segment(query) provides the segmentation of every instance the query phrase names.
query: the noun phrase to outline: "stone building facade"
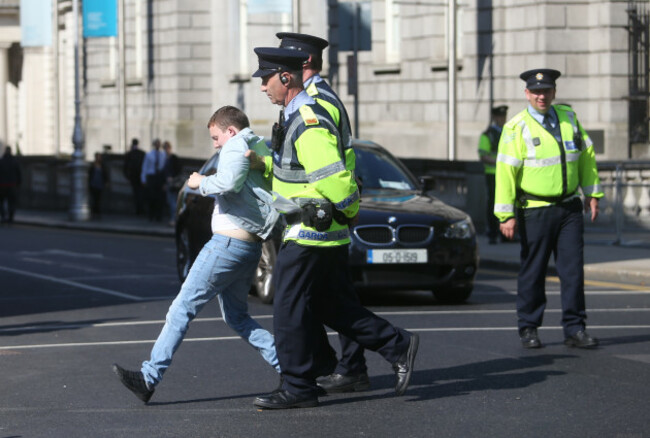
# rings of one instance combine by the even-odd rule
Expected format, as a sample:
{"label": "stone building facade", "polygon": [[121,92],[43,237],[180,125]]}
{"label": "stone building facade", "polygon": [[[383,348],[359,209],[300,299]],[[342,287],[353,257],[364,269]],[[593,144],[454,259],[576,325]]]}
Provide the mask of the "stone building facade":
{"label": "stone building facade", "polygon": [[[448,7],[441,1],[372,0],[360,2],[370,15],[371,51],[358,51],[358,107],[355,112],[353,97],[348,94],[348,51],[344,51],[351,33],[339,26],[344,0],[120,0],[124,6],[124,87],[125,117],[120,115],[120,56],[117,38],[90,38],[82,41],[81,112],[87,158],[102,150],[123,153],[131,137],[138,137],[145,151],[153,138],[168,139],[179,156],[204,158],[212,154],[206,123],[215,108],[231,103],[245,109],[256,132],[267,136],[279,112],[260,91],[260,81],[250,77],[257,63],[252,47],[279,45],[275,32],[295,30],[328,38],[332,44],[325,54],[324,75],[328,76],[359,128],[358,137],[376,141],[400,157],[448,159]],[[647,142],[631,145],[629,139],[630,87],[629,8],[642,2],[591,0],[468,0],[457,4],[457,125],[456,160],[477,160],[477,138],[488,123],[491,105],[509,104],[511,116],[525,107],[524,84],[517,75],[528,68],[548,67],[561,70],[556,101],[571,104],[596,142],[599,159],[648,158]],[[71,0],[56,1],[55,47],[23,48],[19,79],[11,81],[6,70],[17,63],[8,50],[16,44],[19,1],[0,0],[0,82],[4,82],[4,105],[0,110],[0,142],[19,145],[23,155],[70,155],[74,112],[73,27]]]}

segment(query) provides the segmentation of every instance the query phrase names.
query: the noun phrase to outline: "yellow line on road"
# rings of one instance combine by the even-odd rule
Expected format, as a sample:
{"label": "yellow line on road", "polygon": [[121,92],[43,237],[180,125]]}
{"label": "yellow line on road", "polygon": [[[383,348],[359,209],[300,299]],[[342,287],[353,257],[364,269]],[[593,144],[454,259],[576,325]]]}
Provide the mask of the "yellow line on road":
{"label": "yellow line on road", "polygon": [[[645,292],[650,292],[650,288],[646,286],[621,283],[590,280],[585,280],[584,284],[588,286],[616,288],[626,290],[631,290]],[[498,275],[512,277],[517,277],[517,272],[488,269],[481,269],[480,272],[484,274],[493,276]],[[547,276],[545,280],[556,283],[560,283],[559,277],[555,276]]]}
{"label": "yellow line on road", "polygon": [[[617,288],[627,290],[641,291],[646,292],[650,292],[650,288],[644,286],[612,282],[599,281],[591,280],[585,280],[584,284],[589,286]],[[559,277],[555,276],[548,276],[546,279],[551,282],[560,283]]]}

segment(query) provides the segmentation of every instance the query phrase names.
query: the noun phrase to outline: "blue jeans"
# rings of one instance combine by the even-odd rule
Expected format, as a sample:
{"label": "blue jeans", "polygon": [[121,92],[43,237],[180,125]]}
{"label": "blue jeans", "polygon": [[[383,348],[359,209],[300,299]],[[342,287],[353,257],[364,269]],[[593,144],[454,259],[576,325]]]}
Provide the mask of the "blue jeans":
{"label": "blue jeans", "polygon": [[259,325],[248,313],[247,298],[253,276],[260,258],[262,244],[258,242],[249,242],[214,234],[210,241],[206,243],[195,260],[187,277],[178,295],[169,308],[164,326],[151,352],[151,360],[143,362],[141,370],[147,383],[154,386],[160,382],[164,373],[171,363],[173,354],[180,345],[188,329],[190,321],[195,317],[204,305],[217,295],[225,323],[258,351],[267,362],[280,373],[280,369],[273,336]]}

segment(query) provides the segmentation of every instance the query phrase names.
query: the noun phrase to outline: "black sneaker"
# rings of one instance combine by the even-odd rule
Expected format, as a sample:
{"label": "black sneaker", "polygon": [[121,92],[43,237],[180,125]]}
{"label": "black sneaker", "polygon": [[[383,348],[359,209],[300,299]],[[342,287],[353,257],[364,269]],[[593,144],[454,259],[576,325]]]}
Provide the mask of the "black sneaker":
{"label": "black sneaker", "polygon": [[149,401],[153,394],[155,389],[149,389],[144,378],[144,377],[140,371],[132,371],[124,369],[117,364],[113,364],[113,371],[116,373],[122,384],[141,400],[146,403]]}
{"label": "black sneaker", "polygon": [[317,385],[327,393],[340,393],[362,391],[368,390],[371,387],[368,376],[366,372],[353,375],[345,375],[334,373],[317,379]]}

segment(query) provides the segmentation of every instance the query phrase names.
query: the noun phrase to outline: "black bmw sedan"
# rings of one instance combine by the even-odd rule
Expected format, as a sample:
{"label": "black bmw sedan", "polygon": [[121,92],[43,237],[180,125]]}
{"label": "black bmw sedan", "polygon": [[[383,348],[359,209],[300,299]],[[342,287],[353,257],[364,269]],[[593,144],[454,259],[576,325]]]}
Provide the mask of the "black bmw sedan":
{"label": "black bmw sedan", "polygon": [[[362,289],[431,290],[438,301],[449,303],[464,302],[471,294],[478,263],[478,248],[473,223],[467,214],[444,203],[431,194],[426,177],[419,182],[402,163],[381,146],[371,142],[356,140],[353,144],[356,156],[356,173],[362,182],[362,196],[359,222],[352,228],[349,263],[355,286]],[[194,259],[211,234],[210,221],[214,200],[184,186],[179,193],[176,227],[177,265],[179,277],[184,280]],[[263,302],[270,303],[273,298],[271,279],[280,236],[264,243],[262,257],[251,289]],[[199,173],[209,175],[216,171],[216,153],[202,167]]]}

